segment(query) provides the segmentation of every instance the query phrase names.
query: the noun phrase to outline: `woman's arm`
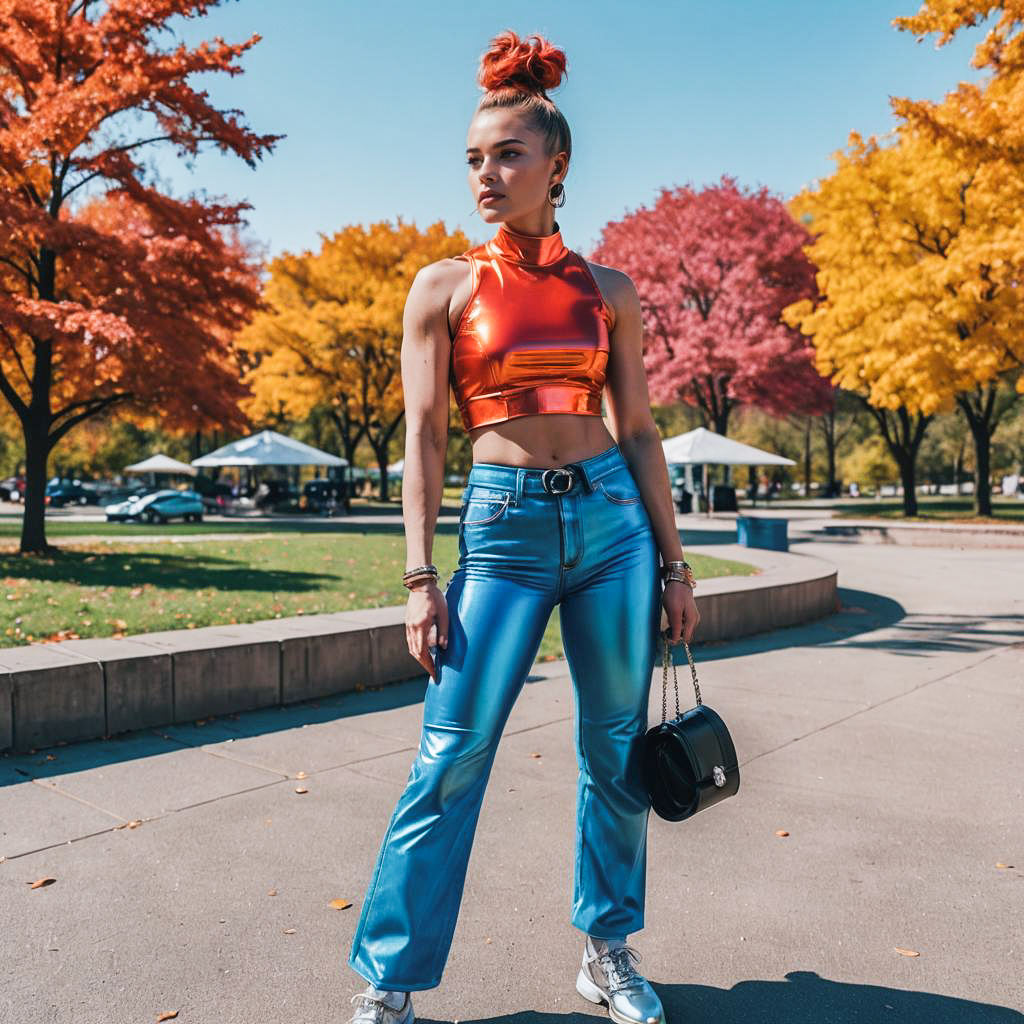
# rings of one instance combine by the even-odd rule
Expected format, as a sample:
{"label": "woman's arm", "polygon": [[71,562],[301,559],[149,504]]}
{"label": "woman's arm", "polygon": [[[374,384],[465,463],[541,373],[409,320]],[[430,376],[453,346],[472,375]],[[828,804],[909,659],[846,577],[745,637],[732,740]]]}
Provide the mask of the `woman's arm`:
{"label": "woman's arm", "polygon": [[[420,269],[412,282],[404,309],[401,370],[406,422],[406,434],[402,494],[402,508],[406,542],[406,570],[431,563],[433,539],[441,503],[449,418],[449,381],[450,347],[448,309],[452,291],[452,261],[443,260]],[[447,608],[443,595],[433,580],[424,580],[411,587],[406,617],[407,642],[411,653],[437,682],[434,663],[429,652],[429,635],[432,625],[437,624],[437,645],[447,646]]]}
{"label": "woman's arm", "polygon": [[[643,331],[640,301],[633,282],[626,274],[612,268],[591,265],[599,284],[616,314],[610,336],[610,354],[606,382],[611,431],[636,481],[649,516],[663,564],[684,559],[681,540],[675,522],[675,511],[666,461],[659,432],[651,414],[646,372],[642,358]],[[672,643],[677,642],[682,634],[688,643],[699,620],[691,589],[687,584],[668,582],[663,595]]]}
{"label": "woman's arm", "polygon": [[607,394],[612,433],[619,445],[642,494],[664,563],[683,559],[682,546],[675,522],[675,512],[666,462],[659,432],[651,414],[646,372],[642,358],[642,327],[640,302],[632,280],[622,272],[603,267],[602,285],[615,312],[615,323],[610,335],[610,356],[607,375]]}

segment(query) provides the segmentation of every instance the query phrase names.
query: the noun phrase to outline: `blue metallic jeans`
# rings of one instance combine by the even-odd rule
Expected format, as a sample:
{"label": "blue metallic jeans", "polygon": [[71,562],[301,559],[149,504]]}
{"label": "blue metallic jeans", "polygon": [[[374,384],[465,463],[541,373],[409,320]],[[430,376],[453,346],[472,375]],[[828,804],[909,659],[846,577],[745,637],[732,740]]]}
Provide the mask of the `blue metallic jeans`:
{"label": "blue metallic jeans", "polygon": [[447,648],[438,648],[438,681],[427,680],[420,747],[386,831],[354,936],[348,965],[379,989],[414,990],[437,987],[450,950],[478,817],[497,746],[509,714],[536,657],[550,614],[558,605],[563,644],[574,689],[578,779],[574,885],[570,923],[595,937],[625,936],[644,927],[648,800],[640,769],[640,744],[648,723],[648,700],[661,616],[659,557],[649,518],[632,473],[617,444],[603,452],[569,466],[575,474],[489,463],[473,464],[462,497],[459,527],[459,563],[446,589],[449,623]]}

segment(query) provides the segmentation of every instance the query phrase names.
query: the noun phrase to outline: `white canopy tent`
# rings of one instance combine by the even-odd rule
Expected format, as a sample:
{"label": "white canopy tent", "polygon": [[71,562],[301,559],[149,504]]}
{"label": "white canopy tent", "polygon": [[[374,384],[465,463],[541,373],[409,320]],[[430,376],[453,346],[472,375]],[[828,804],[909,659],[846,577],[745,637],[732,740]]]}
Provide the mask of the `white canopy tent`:
{"label": "white canopy tent", "polygon": [[708,505],[708,517],[712,514],[707,479],[707,464],[748,465],[752,466],[771,465],[795,465],[794,460],[736,441],[702,427],[661,441],[667,464],[699,465],[703,466],[703,489]]}
{"label": "white canopy tent", "polygon": [[157,453],[143,461],[123,467],[125,473],[142,474],[151,473],[184,474],[195,477],[199,471],[193,466],[170,457],[162,453]]}
{"label": "white canopy tent", "polygon": [[264,430],[254,435],[228,444],[205,456],[192,460],[192,465],[199,467],[213,467],[304,466],[308,465],[337,467],[348,465],[348,460],[321,450],[271,430]]}

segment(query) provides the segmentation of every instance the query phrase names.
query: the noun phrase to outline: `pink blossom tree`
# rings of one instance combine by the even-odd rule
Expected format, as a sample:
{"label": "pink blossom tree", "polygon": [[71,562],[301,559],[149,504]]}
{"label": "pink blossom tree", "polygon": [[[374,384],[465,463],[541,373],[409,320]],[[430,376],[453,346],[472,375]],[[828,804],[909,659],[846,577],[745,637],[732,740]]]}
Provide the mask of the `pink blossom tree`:
{"label": "pink blossom tree", "polygon": [[725,436],[731,411],[740,404],[754,405],[774,415],[825,413],[832,405],[832,385],[814,369],[810,340],[780,320],[780,311],[797,299],[817,297],[814,267],[802,250],[813,239],[781,201],[764,190],[744,194],[733,179],[724,175],[719,184],[697,191],[689,186],[663,190],[652,208],[641,208],[606,226],[591,259],[629,274],[640,297],[644,323],[644,357],[651,397],[659,403],[683,401],[700,409],[705,426]]}

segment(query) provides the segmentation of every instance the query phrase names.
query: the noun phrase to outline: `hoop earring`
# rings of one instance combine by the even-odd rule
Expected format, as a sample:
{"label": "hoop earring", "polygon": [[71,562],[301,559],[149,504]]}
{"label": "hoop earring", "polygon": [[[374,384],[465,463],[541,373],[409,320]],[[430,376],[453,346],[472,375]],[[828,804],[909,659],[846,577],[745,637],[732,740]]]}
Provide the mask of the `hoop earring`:
{"label": "hoop earring", "polygon": [[549,190],[548,199],[553,207],[558,208],[563,207],[566,199],[564,185],[560,182],[553,185]]}

